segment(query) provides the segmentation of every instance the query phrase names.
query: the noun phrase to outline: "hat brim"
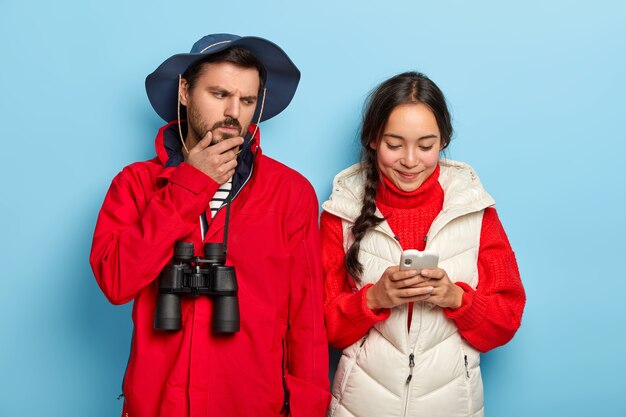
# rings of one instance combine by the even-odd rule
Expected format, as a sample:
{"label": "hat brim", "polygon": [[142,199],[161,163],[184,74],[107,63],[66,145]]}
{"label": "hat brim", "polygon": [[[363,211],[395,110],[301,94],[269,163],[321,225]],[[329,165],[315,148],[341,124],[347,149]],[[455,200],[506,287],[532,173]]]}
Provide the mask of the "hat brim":
{"label": "hat brim", "polygon": [[151,104],[159,116],[167,122],[177,120],[178,79],[193,62],[227,48],[240,47],[248,50],[253,53],[266,69],[266,94],[263,112],[260,120],[265,121],[275,116],[281,112],[289,105],[296,91],[300,78],[300,71],[282,49],[275,44],[265,39],[256,37],[242,37],[237,39],[214,46],[204,53],[186,53],[173,55],[162,63],[155,71],[147,76],[145,84],[148,97]]}

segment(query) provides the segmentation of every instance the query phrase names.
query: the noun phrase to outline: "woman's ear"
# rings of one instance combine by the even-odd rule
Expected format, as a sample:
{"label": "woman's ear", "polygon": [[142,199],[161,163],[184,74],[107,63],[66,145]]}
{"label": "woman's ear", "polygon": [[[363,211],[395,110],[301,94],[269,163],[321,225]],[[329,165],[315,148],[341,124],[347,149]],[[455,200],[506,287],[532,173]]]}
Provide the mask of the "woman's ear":
{"label": "woman's ear", "polygon": [[373,150],[377,150],[378,146],[378,142],[374,140],[372,140],[371,142],[370,140],[369,147]]}
{"label": "woman's ear", "polygon": [[449,140],[447,144],[442,137],[440,140],[440,152],[446,149],[449,144]]}

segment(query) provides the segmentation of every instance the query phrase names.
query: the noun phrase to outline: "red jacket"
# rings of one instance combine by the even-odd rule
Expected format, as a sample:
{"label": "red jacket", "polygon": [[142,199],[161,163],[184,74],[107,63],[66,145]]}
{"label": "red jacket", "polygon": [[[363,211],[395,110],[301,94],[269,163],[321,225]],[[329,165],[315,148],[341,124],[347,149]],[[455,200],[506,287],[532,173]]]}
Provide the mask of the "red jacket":
{"label": "red jacket", "polygon": [[[194,242],[196,255],[203,254],[199,219],[218,187],[217,183],[200,171],[180,160],[176,123],[171,123],[160,130],[156,138],[157,158],[128,166],[113,180],[100,212],[95,230],[90,260],[97,281],[110,303],[119,304],[134,300],[133,313],[134,331],[130,357],[123,385],[125,400],[124,411],[128,417],[225,416],[269,416],[290,410],[292,416],[323,416],[329,400],[327,342],[323,320],[323,290],[317,217],[318,205],[314,190],[305,178],[291,169],[261,154],[256,135],[238,164],[238,173],[251,174],[232,202],[229,228],[227,264],[235,266],[239,288],[241,330],[233,335],[217,336],[211,333],[212,300],[208,297],[181,298],[183,326],[178,332],[155,331],[153,327],[158,275],[172,256],[174,243],[181,240]],[[223,242],[225,212],[223,208],[210,223],[204,242]]]}

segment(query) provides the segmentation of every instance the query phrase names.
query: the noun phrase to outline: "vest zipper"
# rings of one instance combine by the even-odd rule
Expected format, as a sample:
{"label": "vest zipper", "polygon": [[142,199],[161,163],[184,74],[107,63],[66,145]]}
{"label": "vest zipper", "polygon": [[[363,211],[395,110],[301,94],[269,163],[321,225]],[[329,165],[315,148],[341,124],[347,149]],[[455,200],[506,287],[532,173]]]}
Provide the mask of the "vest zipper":
{"label": "vest zipper", "polygon": [[409,354],[409,374],[405,382],[405,397],[402,416],[403,415],[404,417],[408,416],[408,411],[410,391],[410,383],[412,379],[413,375],[413,369],[415,365],[414,360],[414,353]]}
{"label": "vest zipper", "polygon": [[468,363],[468,359],[467,355],[464,355],[464,361],[466,373],[466,377],[469,379],[470,377]]}
{"label": "vest zipper", "polygon": [[[414,355],[412,352],[409,357],[409,376],[407,377],[406,384],[408,385],[412,379],[413,374],[414,362]],[[466,366],[467,364],[467,356],[466,358]]]}
{"label": "vest zipper", "polygon": [[[413,369],[415,365],[414,361],[415,357],[414,352],[417,346],[417,341],[422,328],[423,307],[423,303],[420,303],[420,308],[419,315],[413,319],[419,318],[418,328],[416,337],[416,341],[409,356],[409,374],[405,383],[405,400],[403,416],[408,416],[409,412],[410,383],[413,377]],[[409,345],[410,347],[410,339],[411,335],[409,330],[408,339]],[[414,321],[411,326],[413,328]]]}

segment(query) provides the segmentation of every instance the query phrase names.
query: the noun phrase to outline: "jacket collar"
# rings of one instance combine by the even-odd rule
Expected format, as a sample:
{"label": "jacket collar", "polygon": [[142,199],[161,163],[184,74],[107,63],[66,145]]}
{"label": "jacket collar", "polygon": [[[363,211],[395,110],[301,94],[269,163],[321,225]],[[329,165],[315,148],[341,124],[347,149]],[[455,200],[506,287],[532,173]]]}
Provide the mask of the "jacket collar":
{"label": "jacket collar", "polygon": [[[182,147],[178,127],[178,121],[175,120],[160,128],[155,139],[155,146],[158,159],[164,167],[171,167],[179,165],[183,160]],[[251,138],[247,135],[242,154],[246,151],[250,151],[255,154],[260,145],[260,129],[256,129],[255,138]],[[247,130],[249,134],[254,133],[256,125],[252,123]],[[182,135],[186,135],[186,124],[181,124]]]}
{"label": "jacket collar", "polygon": [[[157,177],[166,179],[169,178],[172,172],[172,168],[177,166],[184,161],[178,125],[178,121],[173,121],[160,128],[155,139],[155,146],[158,160],[162,165],[164,169]],[[245,138],[242,151],[238,157],[238,164],[233,179],[233,192],[237,193],[251,175],[256,154],[260,152],[260,129],[256,128],[256,124],[251,124],[248,129],[248,133]],[[186,133],[186,124],[182,124],[181,129],[184,136]],[[250,136],[254,133],[254,137]]]}

